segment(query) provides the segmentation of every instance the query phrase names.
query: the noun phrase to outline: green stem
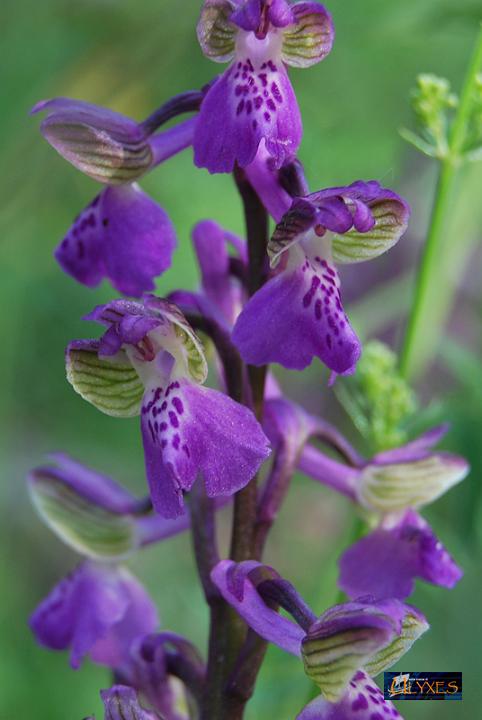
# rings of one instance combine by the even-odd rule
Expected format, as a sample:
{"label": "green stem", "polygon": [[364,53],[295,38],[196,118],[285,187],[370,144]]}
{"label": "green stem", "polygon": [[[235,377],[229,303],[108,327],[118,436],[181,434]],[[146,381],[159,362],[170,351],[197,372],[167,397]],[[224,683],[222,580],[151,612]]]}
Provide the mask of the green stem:
{"label": "green stem", "polygon": [[422,335],[424,323],[424,313],[429,290],[438,268],[437,259],[444,233],[452,190],[457,171],[462,161],[461,154],[466,136],[476,78],[482,64],[482,28],[481,28],[466,76],[457,113],[452,126],[448,142],[449,148],[447,154],[440,162],[440,169],[428,234],[416,281],[413,301],[405,335],[400,362],[402,375],[407,378],[414,374],[414,353],[419,342],[423,341]]}

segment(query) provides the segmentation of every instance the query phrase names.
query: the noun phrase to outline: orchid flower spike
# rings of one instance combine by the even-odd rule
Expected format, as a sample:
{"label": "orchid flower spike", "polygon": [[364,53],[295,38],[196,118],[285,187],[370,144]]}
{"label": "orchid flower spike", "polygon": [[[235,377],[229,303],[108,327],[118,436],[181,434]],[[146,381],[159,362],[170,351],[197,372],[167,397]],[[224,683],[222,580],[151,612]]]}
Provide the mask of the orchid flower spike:
{"label": "orchid flower spike", "polygon": [[167,131],[151,136],[145,126],[113,111],[84,102],[65,98],[39,102],[31,112],[48,112],[41,125],[41,131],[45,138],[65,159],[90,177],[106,186],[78,216],[55,252],[55,257],[64,271],[86,286],[95,287],[106,277],[120,293],[139,297],[143,292],[155,289],[154,279],[169,268],[176,241],[174,228],[166,212],[141,189],[135,181],[149,170],[190,145],[193,138],[195,119],[190,119]]}
{"label": "orchid flower spike", "polygon": [[211,173],[231,172],[236,164],[244,168],[253,161],[262,141],[276,168],[296,154],[302,135],[302,122],[295,94],[289,80],[285,65],[308,67],[324,59],[331,50],[334,38],[334,30],[330,15],[320,3],[314,1],[290,3],[286,0],[205,0],[198,25],[198,37],[203,53],[216,62],[231,62],[229,69],[210,86],[202,104],[194,141],[195,164],[207,168]]}
{"label": "orchid flower spike", "polygon": [[79,668],[84,657],[88,654],[93,662],[118,670],[129,666],[131,645],[137,638],[156,631],[159,623],[156,607],[144,588],[126,568],[86,561],[78,566],[71,574],[62,580],[40,604],[30,618],[30,626],[38,642],[51,650],[65,650],[70,648],[70,664],[75,669]]}
{"label": "orchid flower spike", "polygon": [[326,189],[294,200],[291,207],[278,224],[268,246],[268,252],[274,272],[273,276],[250,300],[238,318],[233,333],[233,341],[245,361],[253,366],[276,362],[289,369],[304,370],[317,355],[335,374],[353,374],[361,352],[360,342],[349,322],[341,302],[340,281],[334,262],[353,263],[373,259],[390,249],[404,233],[408,222],[409,210],[407,204],[395,193],[380,186],[376,181],[366,182],[358,181],[349,186]]}
{"label": "orchid flower spike", "polygon": [[465,478],[470,468],[462,457],[433,449],[448,429],[446,425],[431,430],[402,447],[381,453],[357,467],[349,467],[327,457],[313,446],[306,445],[300,457],[299,468],[308,475],[349,497],[373,517],[376,523],[375,529],[344,552],[340,559],[339,587],[352,598],[367,594],[383,597],[405,598],[412,594],[416,577],[436,585],[452,588],[462,576],[462,572],[424,519],[418,514],[418,509],[434,501],[453,486]]}
{"label": "orchid flower spike", "polygon": [[252,412],[220,392],[203,386],[207,376],[207,364],[200,342],[177,307],[153,296],[146,296],[141,303],[120,300],[98,307],[86,318],[108,327],[100,341],[74,341],[67,349],[67,376],[76,391],[93,405],[107,414],[119,417],[131,417],[140,414],[147,476],[154,508],[164,517],[173,518],[184,512],[183,493],[189,491],[198,475],[202,475],[208,496],[213,497],[231,495],[247,484],[269,454],[268,441]]}
{"label": "orchid flower spike", "polygon": [[[313,705],[307,707],[299,717],[305,720],[311,718],[348,720],[361,717],[371,718],[370,714],[358,715],[354,711],[370,709],[373,713],[385,707],[391,711],[394,705],[385,702],[372,684],[368,676],[375,676],[392,665],[408,651],[412,645],[428,628],[427,620],[418,610],[395,599],[379,601],[367,598],[334,606],[316,619],[293,587],[272,570],[252,561],[237,564],[229,560],[223,560],[215,566],[211,574],[212,579],[224,598],[257,634],[303,660],[305,672],[319,686],[322,697],[315,706],[319,715],[309,713],[313,711]],[[294,619],[279,614],[273,607],[273,602],[287,610]],[[365,685],[372,686],[371,692]],[[266,595],[271,603],[266,603]]]}

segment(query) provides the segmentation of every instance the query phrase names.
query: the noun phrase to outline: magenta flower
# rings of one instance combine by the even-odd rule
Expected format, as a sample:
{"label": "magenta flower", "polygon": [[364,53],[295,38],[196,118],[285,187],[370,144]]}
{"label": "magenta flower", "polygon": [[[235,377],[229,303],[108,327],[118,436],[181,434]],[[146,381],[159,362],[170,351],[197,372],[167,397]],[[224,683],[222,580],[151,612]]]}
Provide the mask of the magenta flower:
{"label": "magenta flower", "polygon": [[[258,635],[303,660],[305,672],[319,686],[322,698],[309,705],[298,717],[304,720],[310,718],[350,720],[356,717],[372,718],[368,715],[343,714],[344,710],[368,710],[392,710],[393,705],[384,701],[368,676],[375,676],[395,663],[428,628],[427,620],[418,610],[393,598],[375,602],[369,598],[334,606],[316,618],[295,589],[272,569],[252,561],[237,564],[229,560],[222,560],[212,571],[211,577],[225,599]],[[273,607],[273,602],[286,610],[292,617],[281,616]],[[371,692],[365,685],[372,686]]]}
{"label": "magenta flower", "polygon": [[238,318],[233,333],[233,341],[245,361],[253,366],[276,362],[287,368],[300,370],[309,365],[316,355],[336,374],[351,374],[361,353],[360,343],[342,307],[339,278],[334,262],[358,262],[376,257],[394,245],[406,229],[409,211],[405,202],[397,195],[373,181],[367,183],[360,181],[349,186],[332,188],[295,199],[290,209],[278,224],[268,247],[272,265],[277,266],[272,278],[252,297]]}
{"label": "magenta flower", "polygon": [[147,475],[154,507],[163,517],[175,517],[183,512],[183,493],[189,491],[198,475],[202,475],[208,496],[229,496],[247,484],[269,454],[268,441],[251,411],[220,392],[201,386],[207,375],[207,366],[200,342],[176,306],[152,296],[146,296],[142,303],[118,300],[97,308],[87,318],[108,327],[100,341],[79,341],[71,343],[67,351],[67,372],[70,382],[82,396],[107,414],[126,417],[140,414]]}
{"label": "magenta flower", "polygon": [[435,500],[466,476],[470,468],[464,458],[432,449],[445,433],[448,427],[444,426],[430,431],[405,446],[379,454],[357,467],[350,467],[325,456],[322,452],[310,445],[305,446],[300,458],[299,468],[315,479],[348,496],[364,510],[370,512],[378,521],[375,529],[344,552],[340,559],[339,587],[352,598],[368,594],[380,597],[406,598],[413,592],[415,578],[443,587],[452,588],[462,576],[462,572],[427,523],[416,510]]}
{"label": "magenta flower", "polygon": [[244,168],[253,161],[262,141],[276,168],[295,155],[301,141],[302,125],[298,104],[285,66],[306,67],[321,61],[332,49],[334,32],[330,14],[317,2],[299,2],[291,4],[284,0],[205,0],[198,26],[198,38],[205,55],[216,62],[232,62],[226,72],[211,85],[202,104],[194,141],[195,164],[212,172],[232,172],[235,163]]}
{"label": "magenta flower", "polygon": [[146,126],[112,111],[80,101],[58,98],[36,104],[32,112],[48,111],[41,125],[41,131],[47,140],[59,153],[79,170],[107,186],[79,215],[54,254],[62,269],[84,285],[95,287],[106,277],[120,293],[139,297],[143,292],[155,289],[154,279],[170,268],[172,255],[176,245],[175,231],[166,212],[138,187],[135,180],[154,167],[191,144],[196,120],[189,120],[165,132],[152,136]]}
{"label": "magenta flower", "polygon": [[156,608],[143,587],[126,569],[85,561],[57,585],[31,616],[30,626],[38,642],[53,650],[70,650],[70,664],[75,669],[79,668],[85,655],[89,655],[93,662],[119,670],[130,662],[130,649],[134,640],[157,629],[159,622]]}

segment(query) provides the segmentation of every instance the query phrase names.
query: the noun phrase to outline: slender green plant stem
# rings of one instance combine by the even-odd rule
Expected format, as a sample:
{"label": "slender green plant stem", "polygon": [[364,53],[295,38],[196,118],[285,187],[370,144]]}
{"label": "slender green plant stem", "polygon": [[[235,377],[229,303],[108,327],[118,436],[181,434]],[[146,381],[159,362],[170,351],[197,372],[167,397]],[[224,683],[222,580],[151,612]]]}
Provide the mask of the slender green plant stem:
{"label": "slender green plant stem", "polygon": [[413,300],[402,349],[400,365],[403,376],[407,378],[413,374],[413,357],[418,343],[422,341],[421,334],[423,330],[424,313],[429,290],[438,269],[437,259],[447,219],[451,195],[458,168],[462,161],[461,153],[466,135],[476,77],[482,66],[482,27],[478,36],[472,59],[467,72],[457,113],[450,132],[447,155],[440,161],[440,169],[428,234],[417,277]]}

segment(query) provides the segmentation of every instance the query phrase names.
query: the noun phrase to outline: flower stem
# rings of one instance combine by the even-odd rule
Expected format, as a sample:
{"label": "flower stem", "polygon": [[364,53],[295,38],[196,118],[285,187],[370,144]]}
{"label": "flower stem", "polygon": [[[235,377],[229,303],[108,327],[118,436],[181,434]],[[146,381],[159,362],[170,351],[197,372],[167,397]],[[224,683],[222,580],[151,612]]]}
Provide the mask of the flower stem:
{"label": "flower stem", "polygon": [[416,281],[414,295],[402,349],[400,363],[402,375],[407,378],[411,377],[416,369],[414,359],[416,348],[423,340],[423,331],[426,318],[428,293],[440,264],[437,260],[443,238],[456,173],[463,161],[462,152],[473,100],[473,93],[477,76],[482,66],[482,27],[479,32],[472,59],[468,68],[456,116],[452,125],[448,142],[448,151],[441,160],[439,174],[428,234]]}

